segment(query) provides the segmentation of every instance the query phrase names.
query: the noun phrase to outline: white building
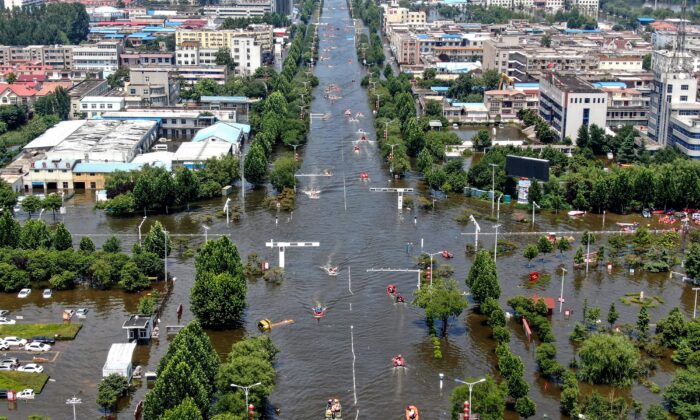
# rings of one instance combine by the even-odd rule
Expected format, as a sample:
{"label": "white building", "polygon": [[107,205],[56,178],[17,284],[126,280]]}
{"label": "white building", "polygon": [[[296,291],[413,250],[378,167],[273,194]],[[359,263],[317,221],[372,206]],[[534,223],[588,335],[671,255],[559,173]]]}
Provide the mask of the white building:
{"label": "white building", "polygon": [[261,46],[255,44],[255,38],[233,38],[231,41],[231,54],[236,65],[235,71],[239,75],[243,75],[248,76],[254,74],[257,69],[262,66],[262,53]]}
{"label": "white building", "polygon": [[115,373],[125,377],[130,381],[133,373],[132,359],[134,351],[136,347],[136,342],[132,343],[115,343],[111,345],[106,361],[103,367],[102,375],[105,377]]}
{"label": "white building", "polygon": [[569,75],[561,75],[548,71],[540,81],[540,92],[539,113],[541,117],[551,125],[561,139],[568,137],[575,143],[579,128],[583,125],[589,126],[595,124],[600,127],[606,127],[607,105],[607,93],[585,81],[575,76]]}
{"label": "white building", "polygon": [[125,106],[125,101],[124,97],[106,96],[86,96],[80,100],[80,113],[84,113],[87,118],[93,118],[101,115],[106,112],[117,111],[123,110]]}
{"label": "white building", "polygon": [[[562,0],[483,0],[487,7],[499,7],[524,11],[526,12],[534,9],[541,10],[547,13],[554,14],[560,10],[564,10],[566,1]],[[578,7],[581,12],[589,16],[597,18],[599,7],[599,0],[571,0],[569,3],[571,7]]]}
{"label": "white building", "polygon": [[112,42],[104,41],[96,44],[80,45],[73,48],[73,68],[78,69],[93,69],[102,70],[105,78],[117,70],[119,65],[119,56],[122,50],[120,42]]}
{"label": "white building", "polygon": [[11,9],[16,7],[20,8],[30,6],[38,6],[44,3],[44,0],[4,0],[4,5],[6,9]]}

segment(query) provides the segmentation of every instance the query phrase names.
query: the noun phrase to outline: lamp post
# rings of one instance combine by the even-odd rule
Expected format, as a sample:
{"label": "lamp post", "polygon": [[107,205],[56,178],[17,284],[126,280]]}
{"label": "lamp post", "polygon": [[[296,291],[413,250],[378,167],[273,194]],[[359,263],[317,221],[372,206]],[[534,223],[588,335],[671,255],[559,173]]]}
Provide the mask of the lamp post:
{"label": "lamp post", "polygon": [[207,227],[207,226],[203,224],[202,227],[204,228],[205,232],[205,243],[209,242],[208,241],[208,233],[209,227]]}
{"label": "lamp post", "polygon": [[535,216],[535,209],[539,209],[540,207],[534,200],[532,203],[532,224],[534,228]]}
{"label": "lamp post", "polygon": [[167,262],[168,258],[168,236],[167,238],[168,233],[167,230],[163,229],[164,235],[164,279],[167,283],[168,275],[168,267]]}
{"label": "lamp post", "polygon": [[139,245],[142,245],[142,239],[141,230],[142,226],[146,220],[148,216],[144,216],[140,224],[138,225]]}
{"label": "lamp post", "polygon": [[40,211],[39,215],[38,220],[41,220],[42,215],[45,210],[43,207]]}
{"label": "lamp post", "polygon": [[245,410],[249,409],[248,408],[249,397],[249,393],[250,389],[256,386],[261,385],[262,385],[260,381],[256,383],[248,386],[242,386],[232,383],[229,385],[232,387],[243,389],[245,394],[245,402],[246,400],[245,406]]}
{"label": "lamp post", "polygon": [[563,267],[561,268],[562,272],[561,285],[559,303],[560,301],[560,313],[562,312],[563,302],[564,300],[563,295],[564,281],[565,273],[568,271]]}
{"label": "lamp post", "polygon": [[494,263],[496,263],[497,259],[497,254],[498,236],[498,228],[502,225],[498,224],[495,224],[497,225],[494,225],[495,230],[495,234],[494,253]]}
{"label": "lamp post", "polygon": [[492,217],[493,215],[495,204],[495,168],[499,165],[492,163],[488,165],[492,166],[492,188],[491,192],[492,210]]}
{"label": "lamp post", "polygon": [[223,209],[226,213],[226,220],[227,226],[229,223],[229,204],[231,200],[230,198],[227,198]]}
{"label": "lamp post", "polygon": [[468,411],[469,419],[471,419],[471,408],[472,404],[471,400],[472,396],[472,389],[474,385],[487,381],[486,380],[485,378],[482,378],[477,381],[473,382],[468,382],[457,379],[455,379],[455,382],[467,385],[469,388],[469,404]]}
{"label": "lamp post", "polygon": [[470,215],[469,218],[470,221],[474,223],[475,227],[475,253],[478,249],[478,235],[480,231],[480,227],[479,225],[473,216],[474,215]]}
{"label": "lamp post", "polygon": [[77,419],[76,414],[76,405],[80,404],[82,403],[81,399],[79,399],[74,396],[73,398],[65,400],[67,405],[72,405],[73,407],[73,419],[75,420]]}
{"label": "lamp post", "polygon": [[589,270],[590,253],[590,249],[591,235],[589,230],[587,233],[587,242],[586,261],[586,274],[587,274]]}
{"label": "lamp post", "polygon": [[694,308],[693,315],[693,319],[697,318],[696,317],[697,299],[698,294],[698,290],[700,290],[700,287],[695,287],[691,289],[695,292]]}
{"label": "lamp post", "polygon": [[500,202],[503,196],[503,194],[500,194],[497,200],[497,219],[496,223],[498,223],[500,218]]}
{"label": "lamp post", "polygon": [[429,255],[430,259],[430,284],[432,287],[433,273],[433,256],[441,253],[441,251],[433,253],[423,252],[428,255]]}

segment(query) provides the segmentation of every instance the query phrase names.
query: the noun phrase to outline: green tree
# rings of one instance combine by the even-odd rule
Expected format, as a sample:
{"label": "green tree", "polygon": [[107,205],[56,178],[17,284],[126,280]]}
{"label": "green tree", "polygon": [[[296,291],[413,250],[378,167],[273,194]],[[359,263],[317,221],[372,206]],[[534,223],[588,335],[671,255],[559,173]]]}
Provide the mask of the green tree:
{"label": "green tree", "polygon": [[[502,420],[504,417],[507,391],[507,387],[505,383],[497,384],[490,375],[486,375],[486,381],[473,388],[472,399],[472,414],[478,414],[481,420]],[[463,406],[465,401],[469,401],[469,387],[466,385],[460,385],[454,389],[449,398],[452,409],[451,410],[453,418],[460,418],[463,414]],[[477,379],[471,378],[466,381],[473,382]]]}
{"label": "green tree", "polygon": [[638,349],[625,337],[620,335],[594,334],[584,341],[578,352],[578,376],[583,380],[595,384],[609,384],[621,387],[630,386],[636,374],[636,367],[640,358]]}
{"label": "green tree", "polygon": [[164,263],[163,258],[151,252],[142,251],[133,254],[132,259],[142,273],[149,277],[157,277],[163,280],[164,270]]}
{"label": "green tree", "polygon": [[110,199],[106,205],[106,209],[111,215],[120,216],[125,216],[134,214],[137,210],[136,201],[132,192],[126,192],[128,193],[116,195],[114,198]]}
{"label": "green tree", "polygon": [[14,248],[18,246],[20,237],[21,227],[18,221],[14,219],[11,212],[5,209],[0,217],[0,242],[6,247]]}
{"label": "green tree", "polygon": [[77,277],[77,273],[72,271],[64,271],[60,274],[55,274],[49,279],[49,283],[52,288],[58,290],[68,290],[74,288],[75,284],[75,281]]}
{"label": "green tree", "polygon": [[51,235],[46,223],[40,220],[28,220],[21,228],[19,239],[19,248],[26,249],[50,248],[51,244]]}
{"label": "green tree", "polygon": [[425,115],[429,117],[438,118],[443,118],[443,108],[441,103],[435,100],[428,100],[426,104],[425,111]]}
{"label": "green tree", "polygon": [[147,393],[144,401],[143,418],[148,419],[156,419],[161,417],[166,411],[175,407],[188,397],[192,399],[200,412],[208,413],[210,401],[210,396],[205,385],[205,378],[204,373],[197,369],[196,364],[190,364],[183,354],[187,351],[179,348],[159,375],[152,390]]}
{"label": "green tree", "polygon": [[193,321],[189,323],[177,334],[168,348],[166,354],[161,360],[158,365],[157,372],[159,376],[167,365],[176,357],[176,353],[180,352],[181,357],[186,351],[190,361],[204,376],[206,380],[205,385],[210,393],[213,391],[214,381],[220,366],[220,360],[217,353],[214,349],[208,336],[197,321]]}
{"label": "green tree", "polygon": [[537,245],[535,244],[527,244],[529,245],[525,248],[523,256],[528,260],[528,267],[532,266],[531,265],[531,261],[539,255],[539,249]]}
{"label": "green tree", "polygon": [[666,318],[661,319],[657,322],[655,331],[661,342],[665,346],[671,348],[677,348],[686,337],[688,332],[688,326],[684,317],[679,308],[673,308]]}
{"label": "green tree", "polygon": [[642,66],[644,70],[649,71],[651,70],[651,57],[652,59],[651,53],[644,54]]}
{"label": "green tree", "polygon": [[692,243],[688,249],[684,266],[686,271],[686,276],[692,279],[700,279],[700,244],[696,243]]}
{"label": "green tree", "polygon": [[611,329],[613,328],[615,323],[619,318],[619,314],[617,310],[616,309],[614,301],[610,306],[607,317],[607,320],[609,324]]}
{"label": "green tree", "polygon": [[5,76],[5,79],[8,84],[12,84],[17,80],[17,76],[15,73],[11,72]]}
{"label": "green tree", "polygon": [[515,410],[520,416],[524,418],[528,418],[534,416],[536,412],[536,406],[535,402],[530,399],[530,398],[526,396],[517,399],[515,405]]}
{"label": "green tree", "polygon": [[578,382],[575,374],[569,370],[565,370],[562,376],[563,380],[563,385],[560,400],[560,410],[565,415],[569,415],[573,417],[577,415],[579,410],[578,406],[579,396],[579,391]]}
{"label": "green tree", "polygon": [[123,376],[117,373],[113,373],[102,379],[98,386],[97,404],[105,410],[110,411],[116,408],[117,402],[119,398],[127,394],[130,388],[128,380]]}
{"label": "green tree", "polygon": [[472,139],[474,149],[481,152],[485,149],[491,147],[492,142],[488,132],[488,130],[480,130]]}
{"label": "green tree", "polygon": [[405,140],[408,156],[416,156],[425,145],[425,137],[424,132],[416,118],[412,116],[407,121],[405,124]]}
{"label": "green tree", "polygon": [[279,193],[285,188],[294,188],[296,181],[295,174],[299,166],[298,162],[291,156],[282,156],[274,162],[270,175],[270,181]]}
{"label": "green tree", "polygon": [[581,149],[590,147],[590,140],[588,126],[584,124],[582,124],[579,129],[577,134],[577,138],[576,145]]}
{"label": "green tree", "polygon": [[497,270],[494,262],[489,252],[482,249],[477,254],[473,265],[465,281],[466,285],[470,288],[471,293],[474,299],[478,302],[483,302],[490,297],[496,299],[500,298],[501,290],[498,280]]}
{"label": "green tree", "polygon": [[426,319],[438,319],[442,321],[442,335],[445,336],[447,332],[447,328],[449,317],[458,317],[467,306],[467,302],[463,297],[455,280],[451,279],[446,280],[441,278],[434,278],[431,285],[417,289],[414,293],[415,297],[413,301],[413,304],[425,310]]}
{"label": "green tree", "polygon": [[678,369],[674,377],[664,391],[663,395],[665,404],[668,406],[670,412],[676,415],[682,420],[688,420],[700,418],[700,372],[696,369]]}
{"label": "green tree", "polygon": [[195,280],[190,299],[192,311],[204,327],[221,329],[238,325],[242,320],[246,306],[246,295],[247,287],[245,279],[241,272],[234,276],[226,272],[218,274],[206,271],[198,271]]}
{"label": "green tree", "polygon": [[58,194],[52,193],[47,196],[42,202],[42,205],[45,210],[50,210],[52,211],[54,222],[56,217],[56,211],[60,209],[62,205],[62,199]]}
{"label": "green tree", "polygon": [[135,292],[150,287],[150,281],[139,269],[135,263],[130,261],[125,264],[121,270],[120,275],[121,281],[120,279],[119,284],[126,292]]}
{"label": "green tree", "polygon": [[53,246],[56,250],[63,251],[68,249],[72,249],[72,236],[63,223],[59,223],[54,231],[52,240]]}
{"label": "green tree", "polygon": [[215,57],[215,61],[217,65],[223,65],[227,66],[228,70],[230,71],[235,70],[236,64],[233,59],[230,49],[225,47],[222,47],[217,50]]}
{"label": "green tree", "polygon": [[[0,209],[7,211],[12,211],[17,202],[17,194],[13,191],[11,186],[4,180],[0,180]],[[0,125],[2,125],[3,121],[0,121]],[[0,128],[0,134],[2,134],[2,130]],[[0,114],[0,120],[2,117]],[[7,126],[7,124],[4,125]]]}
{"label": "green tree", "polygon": [[29,195],[22,201],[20,206],[22,210],[28,213],[28,217],[31,218],[32,213],[38,212],[42,207],[42,200],[38,197],[33,195]]}
{"label": "green tree", "polygon": [[551,35],[547,34],[545,34],[540,40],[540,45],[543,47],[550,48],[551,46],[552,38],[551,40]]}
{"label": "green tree", "polygon": [[145,236],[143,248],[146,252],[150,252],[157,255],[162,258],[162,256],[166,255],[166,248],[167,250],[167,255],[170,255],[172,246],[170,236],[166,236],[166,231],[162,224],[157,220],[150,228],[149,233]]}
{"label": "green tree", "polygon": [[166,410],[161,419],[164,420],[202,420],[203,418],[199,409],[191,398],[187,397],[178,405],[172,409]]}
{"label": "green tree", "polygon": [[267,167],[268,165],[266,155],[259,141],[253,141],[251,148],[245,157],[244,168],[245,180],[257,186],[263,185],[265,182],[267,174]]}
{"label": "green tree", "polygon": [[670,420],[671,418],[665,409],[659,404],[653,404],[648,407],[646,419],[649,420]]}
{"label": "green tree", "polygon": [[637,322],[637,332],[638,330],[640,340],[644,340],[648,337],[648,333],[650,318],[646,305],[642,305],[639,312]]}
{"label": "green tree", "polygon": [[590,244],[591,245],[592,245],[596,242],[596,238],[594,234],[593,234],[588,231],[584,231],[584,232],[581,239],[582,245],[586,246]]}
{"label": "green tree", "polygon": [[557,241],[556,246],[562,256],[564,252],[568,251],[571,247],[571,246],[568,240],[567,240],[564,236]]}
{"label": "green tree", "polygon": [[109,253],[117,253],[121,252],[121,242],[115,235],[111,235],[105,242],[102,247],[102,251]]}
{"label": "green tree", "polygon": [[539,252],[545,255],[553,251],[554,246],[547,236],[541,236],[538,240],[537,245]]}
{"label": "green tree", "polygon": [[154,315],[156,311],[156,306],[157,306],[155,298],[153,296],[147,295],[139,299],[137,313],[149,316]]}
{"label": "green tree", "polygon": [[184,166],[176,168],[175,173],[176,201],[182,204],[187,204],[189,207],[189,203],[198,197],[200,185],[199,178],[193,171],[186,167]]}
{"label": "green tree", "polygon": [[80,251],[83,251],[89,253],[94,252],[96,249],[94,243],[90,237],[86,236],[85,236],[81,238],[81,240],[79,246]]}
{"label": "green tree", "polygon": [[528,190],[528,201],[532,206],[532,203],[542,203],[542,199],[543,195],[541,187],[537,180],[533,179],[530,187]]}

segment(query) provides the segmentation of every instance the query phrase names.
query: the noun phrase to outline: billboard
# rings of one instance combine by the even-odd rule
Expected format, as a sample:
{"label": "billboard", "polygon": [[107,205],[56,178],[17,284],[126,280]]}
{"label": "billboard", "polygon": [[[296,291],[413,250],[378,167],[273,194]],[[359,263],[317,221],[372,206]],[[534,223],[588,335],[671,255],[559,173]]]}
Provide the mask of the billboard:
{"label": "billboard", "polygon": [[541,159],[511,155],[506,155],[506,172],[508,176],[513,177],[535,179],[545,182],[549,181],[549,161],[545,159]]}

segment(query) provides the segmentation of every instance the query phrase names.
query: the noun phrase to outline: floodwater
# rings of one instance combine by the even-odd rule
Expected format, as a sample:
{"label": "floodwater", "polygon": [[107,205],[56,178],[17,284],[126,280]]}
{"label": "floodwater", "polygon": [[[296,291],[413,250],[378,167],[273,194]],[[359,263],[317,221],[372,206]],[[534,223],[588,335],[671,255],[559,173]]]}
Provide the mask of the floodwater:
{"label": "floodwater", "polygon": [[[359,85],[363,69],[357,64],[347,8],[343,0],[327,0],[323,9],[320,49],[332,59],[318,64],[316,73],[320,80],[311,109],[315,113],[331,113],[329,120],[315,120],[303,156],[302,173],[309,174],[332,170],[334,177],[303,177],[299,189],[319,188],[321,199],[313,200],[300,192],[293,215],[260,209],[265,191],[247,191],[242,221],[228,225],[217,215],[225,199],[203,203],[187,212],[149,217],[143,227],[145,233],[154,220],[161,220],[169,231],[195,248],[204,241],[202,223],[210,225],[209,236],[230,235],[244,257],[254,251],[277,265],[277,251],[265,248],[265,241],[320,241],[320,248],[286,249],[286,279],[279,285],[259,280],[250,282],[245,328],[209,334],[223,358],[232,344],[246,334],[257,335],[256,323],[263,318],[277,320],[293,319],[296,323],[271,331],[271,337],[279,348],[277,388],[269,400],[283,419],[321,419],[327,398],[340,397],[347,418],[400,419],[407,404],[416,404],[426,419],[449,419],[448,397],[455,385],[453,379],[496,373],[493,341],[480,316],[469,311],[450,323],[447,339],[442,340],[443,360],[435,360],[421,310],[391,302],[384,290],[392,282],[409,299],[418,279],[416,273],[367,273],[370,268],[414,269],[414,257],[422,252],[454,251],[455,277],[463,287],[472,259],[463,252],[466,243],[473,243],[474,227],[461,225],[454,220],[465,209],[474,214],[481,226],[480,246],[493,247],[491,203],[466,199],[457,195],[436,202],[435,209],[398,211],[396,193],[369,191],[369,187],[419,187],[419,178],[391,181],[373,143],[363,143],[359,154],[352,151],[358,128],[373,133],[366,93]],[[76,408],[80,418],[97,418],[96,389],[110,344],[126,340],[120,325],[136,308],[139,295],[81,289],[55,293],[51,300],[43,300],[38,289],[25,301],[13,295],[0,295],[0,307],[25,318],[19,322],[59,321],[62,308],[88,307],[91,311],[75,341],[57,344],[58,358],[45,366],[52,379],[37,400],[0,407],[0,414],[20,419],[35,413],[58,419],[70,418],[72,408],[64,402],[75,394],[84,402]],[[603,309],[602,318],[613,300],[621,313],[620,323],[634,323],[638,309],[618,302],[623,294],[644,291],[647,296],[662,295],[664,303],[651,310],[652,324],[677,304],[688,317],[692,315],[693,296],[690,288],[664,274],[630,274],[617,267],[610,273],[592,268],[588,275],[571,267],[572,252],[537,259],[529,269],[521,251],[536,236],[506,236],[520,247],[511,255],[497,258],[504,306],[508,296],[522,294],[558,297],[562,264],[569,270],[564,281],[565,308],[574,310],[570,320],[556,310],[551,320],[559,344],[558,360],[567,366],[575,352],[567,337],[580,316],[583,299]],[[111,234],[119,235],[127,251],[136,241],[140,218],[111,218],[92,208],[92,195],[77,194],[69,203],[65,220],[77,243],[82,235],[91,235],[99,246]],[[538,214],[535,225],[518,222],[531,214],[503,204],[500,216],[501,232],[602,230],[615,228],[613,223],[633,217],[588,215],[577,221],[562,214]],[[535,344],[528,344],[520,326],[512,323],[511,349],[524,359],[531,395],[538,405],[538,416],[560,417],[557,386],[538,379],[534,359]],[[177,278],[161,317],[161,326],[178,324],[176,309],[181,302],[185,307],[182,323],[193,319],[187,302],[194,275],[193,260],[175,255],[169,258],[169,272]],[[160,341],[138,347],[134,361],[153,371],[169,344],[164,333]],[[648,404],[661,398],[638,385],[620,393]],[[147,390],[145,383],[123,406],[119,418],[128,418]],[[343,99],[332,105],[322,98],[324,89],[330,82],[341,86]],[[663,386],[669,381],[674,366],[664,362],[651,380]],[[532,286],[526,278],[531,269],[551,274],[552,280]],[[391,357],[400,353],[405,357],[408,368],[399,372],[391,368]],[[329,307],[326,317],[319,321],[311,317],[311,307],[318,303]],[[356,124],[346,121],[342,114],[346,108],[367,115]],[[329,263],[340,266],[340,275],[330,278],[319,267]],[[369,172],[370,182],[359,181],[361,171]],[[446,380],[441,390],[437,373],[445,373]],[[231,200],[241,203],[237,192]]]}

